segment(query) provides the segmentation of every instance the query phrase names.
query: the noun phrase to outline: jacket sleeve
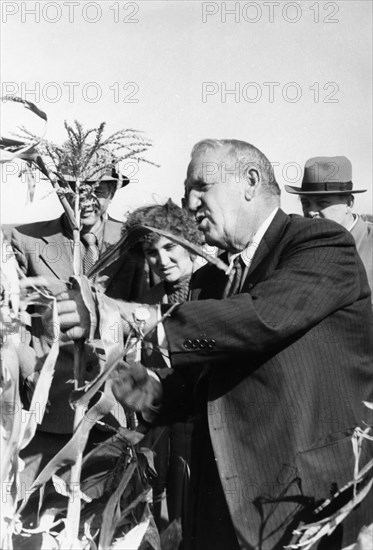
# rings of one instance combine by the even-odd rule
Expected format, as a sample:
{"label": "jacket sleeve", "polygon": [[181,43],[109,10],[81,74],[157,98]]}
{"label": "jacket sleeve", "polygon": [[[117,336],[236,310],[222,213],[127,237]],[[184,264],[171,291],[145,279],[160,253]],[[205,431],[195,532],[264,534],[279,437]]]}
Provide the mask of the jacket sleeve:
{"label": "jacket sleeve", "polygon": [[356,252],[351,236],[335,223],[310,225],[296,233],[284,247],[276,265],[270,274],[247,292],[222,300],[204,300],[181,304],[164,324],[173,366],[191,363],[200,364],[210,359],[216,362],[223,361],[233,354],[249,354],[253,359],[266,360],[283,350],[332,313],[352,304],[363,296]]}

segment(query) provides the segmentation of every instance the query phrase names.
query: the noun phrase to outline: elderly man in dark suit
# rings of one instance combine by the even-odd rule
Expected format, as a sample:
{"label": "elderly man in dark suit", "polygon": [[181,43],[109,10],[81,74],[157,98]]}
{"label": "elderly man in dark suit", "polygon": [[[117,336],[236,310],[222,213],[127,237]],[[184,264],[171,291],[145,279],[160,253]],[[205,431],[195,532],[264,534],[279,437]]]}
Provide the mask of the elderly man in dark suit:
{"label": "elderly man in dark suit", "polygon": [[[118,371],[112,388],[118,399],[141,410],[144,423],[163,424],[193,416],[195,422],[192,473],[193,486],[188,550],[281,549],[292,541],[292,532],[304,521],[312,521],[314,509],[352,479],[354,466],[351,438],[355,426],[370,422],[369,411],[362,402],[372,400],[372,315],[367,277],[351,236],[340,225],[328,220],[309,220],[296,215],[287,216],[279,207],[280,192],[269,160],[251,144],[235,140],[205,140],[194,147],[186,181],[187,201],[208,243],[227,250],[224,259],[231,265],[228,275],[208,264],[196,272],[193,284],[195,301],[180,304],[158,328],[159,343],[169,348],[172,367],[159,380],[141,367]],[[354,542],[361,527],[371,522],[372,492],[318,548],[338,549]],[[86,334],[89,317],[78,294],[71,294],[59,303],[62,325],[68,334]],[[123,329],[127,333],[127,322],[135,315],[150,327],[159,314],[151,305],[145,315],[143,307],[111,301],[112,305],[120,309],[124,320]],[[360,465],[367,463],[369,443],[363,447]]]}
{"label": "elderly man in dark suit", "polygon": [[[52,288],[57,292],[63,291],[73,273],[73,240],[72,231],[64,213],[60,218],[19,226],[12,231],[11,243],[20,267],[26,276],[43,276]],[[45,412],[41,426],[30,444],[21,454],[26,463],[26,467],[22,481],[28,486],[37,473],[72,436],[74,412],[69,404],[69,395],[73,386],[67,382],[73,378],[73,362],[74,350],[73,341],[61,344],[49,397],[50,404]],[[81,205],[81,234],[82,272],[89,275],[95,263],[103,253],[120,239],[123,224],[107,216],[107,209],[117,190],[127,183],[128,179],[119,175],[113,170],[96,176],[94,180],[85,181],[86,185],[95,185],[94,197],[84,200]],[[140,296],[145,289],[144,264],[142,259],[126,255],[102,270],[97,277],[92,277],[99,288],[108,296],[125,300],[134,300]],[[32,317],[30,330],[32,347],[36,357],[36,363],[30,362],[21,365],[21,376],[23,380],[23,389],[25,396],[34,384],[50,346],[40,317]],[[83,361],[87,380],[96,375],[99,367],[98,358],[91,346],[85,345],[83,352]],[[92,439],[98,441],[108,435],[96,430],[92,434]],[[74,188],[75,182],[71,176],[66,175],[64,179]]]}

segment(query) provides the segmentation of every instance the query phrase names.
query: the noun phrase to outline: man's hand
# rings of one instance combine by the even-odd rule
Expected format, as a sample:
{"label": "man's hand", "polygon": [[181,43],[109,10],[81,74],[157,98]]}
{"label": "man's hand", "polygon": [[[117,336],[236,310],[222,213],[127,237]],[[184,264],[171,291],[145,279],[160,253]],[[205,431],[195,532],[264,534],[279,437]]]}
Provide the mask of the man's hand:
{"label": "man's hand", "polygon": [[157,376],[138,362],[134,363],[129,367],[125,364],[120,362],[117,367],[112,376],[112,391],[118,402],[125,406],[142,412],[145,420],[152,421],[156,415],[156,408],[160,405],[162,398],[162,384]]}
{"label": "man's hand", "polygon": [[157,316],[158,306],[154,305],[149,305],[131,302],[125,302],[117,300],[117,303],[122,321],[122,329],[124,337],[128,336],[132,329],[132,327],[137,327],[145,334],[155,325],[158,319]]}
{"label": "man's hand", "polygon": [[63,333],[61,337],[61,341],[73,340],[77,340],[88,337],[90,332],[90,315],[83,301],[80,291],[76,290],[69,290],[57,296],[57,307],[61,331]]}
{"label": "man's hand", "polygon": [[[62,336],[61,341],[76,340],[89,337],[91,320],[89,312],[84,302],[80,291],[75,289],[64,291],[57,296],[57,306]],[[122,334],[123,338],[127,337],[135,325],[143,332],[146,333],[157,321],[157,306],[147,306],[143,304],[124,302],[110,298],[102,295],[97,304],[98,309],[103,306],[108,307],[114,307],[118,309],[122,320]],[[44,324],[48,325],[48,320],[44,319]]]}

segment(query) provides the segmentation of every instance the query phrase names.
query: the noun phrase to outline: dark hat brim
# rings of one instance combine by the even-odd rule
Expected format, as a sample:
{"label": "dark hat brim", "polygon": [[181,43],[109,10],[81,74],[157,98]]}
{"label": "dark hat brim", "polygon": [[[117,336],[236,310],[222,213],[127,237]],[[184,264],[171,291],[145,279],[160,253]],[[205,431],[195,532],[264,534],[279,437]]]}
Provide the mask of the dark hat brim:
{"label": "dark hat brim", "polygon": [[[117,178],[112,177],[108,175],[105,175],[98,181],[103,182],[112,183],[116,183],[117,189],[117,190],[124,187],[130,183],[130,181],[127,177],[122,175]],[[75,178],[72,176],[68,175],[64,175],[63,180],[67,183],[71,184],[75,184]],[[99,180],[95,179],[89,179],[84,181],[85,184],[89,184],[90,185],[95,183]]]}
{"label": "dark hat brim", "polygon": [[352,190],[334,190],[328,191],[324,190],[306,191],[302,190],[301,188],[288,185],[285,185],[285,188],[288,193],[302,195],[347,195],[359,193],[363,193],[367,191],[366,189],[361,190],[350,189]]}

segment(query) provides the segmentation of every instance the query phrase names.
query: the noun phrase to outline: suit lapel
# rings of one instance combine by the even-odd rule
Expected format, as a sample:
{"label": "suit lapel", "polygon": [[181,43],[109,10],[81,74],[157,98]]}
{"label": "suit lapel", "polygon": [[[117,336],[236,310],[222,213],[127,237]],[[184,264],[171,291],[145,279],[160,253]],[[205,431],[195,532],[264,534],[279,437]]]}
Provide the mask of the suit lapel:
{"label": "suit lapel", "polygon": [[[103,237],[103,244],[101,254],[107,251],[110,247],[114,245],[120,240],[123,224],[115,220],[108,218],[105,222]],[[118,259],[105,268],[103,272],[105,277],[104,285],[106,290],[108,288],[112,280],[113,280],[123,264],[124,256],[120,256]]]}
{"label": "suit lapel", "polygon": [[283,232],[286,226],[289,221],[289,217],[280,209],[279,209],[269,227],[264,235],[254,256],[243,284],[241,292],[249,291],[255,279],[255,273],[280,240]]}
{"label": "suit lapel", "polygon": [[[47,246],[42,247],[40,257],[43,262],[53,273],[60,280],[68,281],[73,274],[73,242],[69,237],[65,236],[61,218],[55,220],[47,235],[44,235],[40,238],[45,242]],[[103,238],[103,244],[101,252],[104,252],[118,241],[121,235],[122,224],[109,218],[105,223]],[[123,258],[120,258],[108,267],[105,271],[105,287],[106,289],[119,270],[123,262]]]}
{"label": "suit lapel", "polygon": [[55,221],[55,227],[52,226],[51,231],[46,235],[41,236],[41,239],[47,244],[41,249],[40,257],[43,262],[53,273],[57,278],[64,281],[68,281],[73,274],[73,244],[71,240],[64,235],[60,219],[55,220]]}
{"label": "suit lapel", "polygon": [[123,225],[121,222],[109,218],[104,222],[103,241],[103,248],[102,252],[104,252],[111,246],[117,243],[121,236],[121,232]]}
{"label": "suit lapel", "polygon": [[[271,257],[271,253],[278,243],[289,221],[289,217],[280,209],[279,209],[261,241],[252,261],[244,282],[242,285],[241,292],[248,292],[255,283],[257,275],[265,260]],[[219,270],[214,266],[205,266],[196,272],[192,280],[192,285],[191,300],[206,299],[221,299],[228,278],[223,271]],[[223,261],[229,264],[226,251],[221,257]]]}

